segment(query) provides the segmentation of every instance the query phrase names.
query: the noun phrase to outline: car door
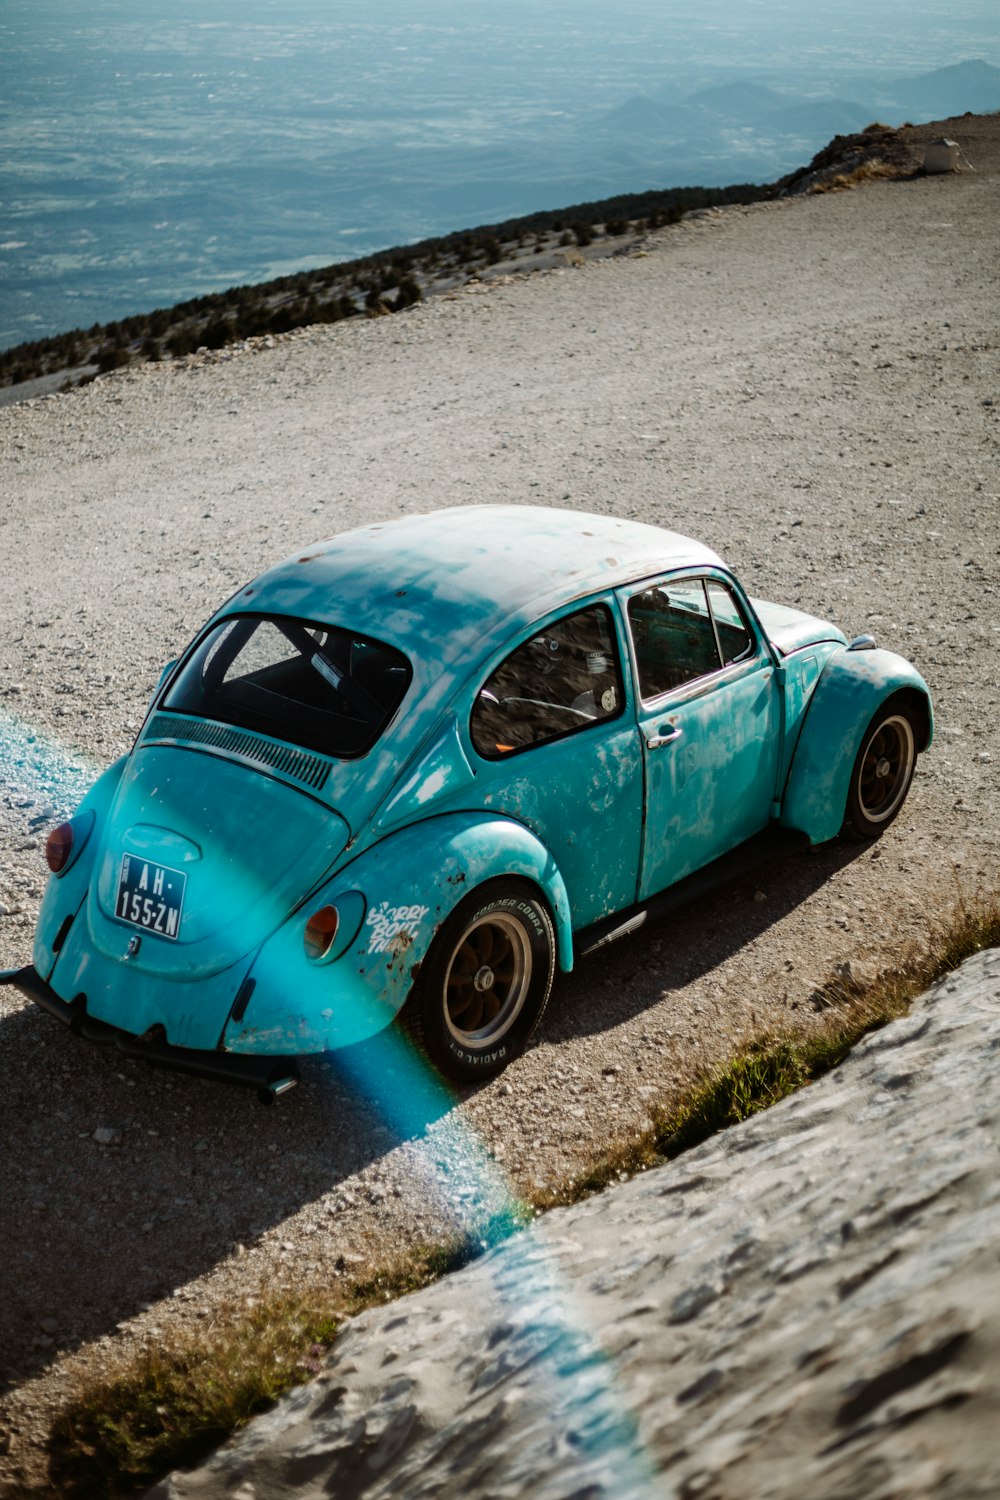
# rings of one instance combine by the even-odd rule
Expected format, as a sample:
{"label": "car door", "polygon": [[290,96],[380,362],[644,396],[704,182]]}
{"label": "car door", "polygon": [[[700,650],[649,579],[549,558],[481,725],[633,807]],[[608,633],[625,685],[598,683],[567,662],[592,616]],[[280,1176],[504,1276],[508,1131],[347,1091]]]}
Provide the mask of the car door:
{"label": "car door", "polygon": [[566,884],[575,929],[634,902],[642,836],[643,763],[627,686],[616,614],[608,602],[596,602],[549,622],[504,657],[477,693],[469,721],[470,739],[483,806],[527,824],[550,850]]}
{"label": "car door", "polygon": [[752,615],[729,580],[715,574],[671,574],[627,592],[623,600],[630,633],[645,770],[646,803],[639,894],[642,900],[698,869],[762,830],[771,820],[779,762],[781,733],[780,691],[771,654]]}

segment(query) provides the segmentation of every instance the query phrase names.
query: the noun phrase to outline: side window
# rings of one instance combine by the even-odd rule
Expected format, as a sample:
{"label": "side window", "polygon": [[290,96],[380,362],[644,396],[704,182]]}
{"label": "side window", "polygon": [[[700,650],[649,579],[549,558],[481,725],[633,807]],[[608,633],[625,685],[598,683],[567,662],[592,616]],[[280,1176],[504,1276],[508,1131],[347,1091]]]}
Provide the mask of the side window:
{"label": "side window", "polygon": [[642,699],[649,700],[752,655],[754,640],[730,588],[718,580],[684,578],[664,581],[631,597],[628,609]]}
{"label": "side window", "polygon": [[727,666],[752,654],[753,639],[744,621],[732,592],[727,586],[716,580],[707,580],[707,589],[721,653],[723,665]]}
{"label": "side window", "polygon": [[661,583],[632,596],[628,605],[628,615],[635,650],[641,696],[645,699],[657,697],[719,668],[720,660],[703,580],[686,578]]}
{"label": "side window", "polygon": [[561,620],[516,649],[491,676],[480,691],[472,711],[470,727],[472,741],[480,756],[494,760],[529,746],[544,743],[620,715],[624,705],[622,680],[611,615],[607,606],[597,604]]}

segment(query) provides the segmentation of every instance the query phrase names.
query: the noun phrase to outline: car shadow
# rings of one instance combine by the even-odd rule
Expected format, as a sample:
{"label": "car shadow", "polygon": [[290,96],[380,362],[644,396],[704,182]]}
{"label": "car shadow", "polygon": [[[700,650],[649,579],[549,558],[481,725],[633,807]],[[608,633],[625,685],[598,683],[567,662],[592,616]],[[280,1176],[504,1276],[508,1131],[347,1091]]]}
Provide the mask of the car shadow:
{"label": "car shadow", "polygon": [[[39,1373],[61,1354],[106,1335],[151,1304],[181,1292],[186,1285],[389,1153],[403,1138],[417,1136],[453,1107],[454,1096],[421,1068],[426,1087],[410,1078],[398,1088],[383,1048],[367,1043],[330,1058],[303,1059],[302,1084],[269,1110],[257,1103],[253,1093],[158,1070],[80,1040],[31,1004],[0,1019],[0,1054],[7,1062],[0,1104],[0,1192],[5,1294],[0,1300],[0,1392]],[[325,1216],[317,1230],[329,1239],[338,1237],[337,1217]],[[386,1106],[393,1091],[407,1098],[406,1114]]]}
{"label": "car shadow", "polygon": [[[157,1070],[80,1040],[30,1003],[0,1020],[0,1053],[7,1063],[0,1118],[6,1148],[0,1155],[6,1294],[0,1301],[0,1392],[43,1371],[57,1355],[109,1334],[144,1309],[185,1289],[187,1285],[387,1155],[402,1141],[416,1139],[482,1086],[469,1085],[456,1096],[410,1054],[396,1029],[336,1055],[302,1060],[302,1084],[269,1110],[257,1104],[252,1093]],[[833,844],[783,859],[686,906],[682,922],[669,915],[579,961],[574,973],[561,977],[538,1039],[544,1044],[600,1033],[634,1018],[669,992],[709,973],[823,887],[834,873],[862,854],[865,847]],[[337,1237],[336,1215],[324,1217],[317,1232]],[[752,900],[761,882],[767,885],[766,903]]]}
{"label": "car shadow", "polygon": [[[651,919],[636,931],[576,961],[572,974],[561,976],[538,1038],[555,1044],[571,1036],[597,1035],[632,1019],[668,994],[709,974],[827,885],[832,876],[864,855],[869,846],[833,841],[804,851],[777,858],[664,916]],[[759,902],[753,898],[762,885],[766,885],[766,900]]]}

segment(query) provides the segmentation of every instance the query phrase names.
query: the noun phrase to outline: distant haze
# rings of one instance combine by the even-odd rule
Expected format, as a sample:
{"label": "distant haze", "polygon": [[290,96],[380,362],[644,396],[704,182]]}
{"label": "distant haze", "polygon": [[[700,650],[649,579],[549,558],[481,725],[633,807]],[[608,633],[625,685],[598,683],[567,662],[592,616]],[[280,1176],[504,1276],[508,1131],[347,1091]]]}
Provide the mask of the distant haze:
{"label": "distant haze", "polygon": [[0,348],[471,225],[645,188],[769,180],[803,163],[834,134],[857,130],[875,118],[893,124],[1000,107],[1000,7],[995,0],[850,0],[831,19],[796,0],[504,0],[129,0],[4,0],[0,9],[0,113],[4,146],[0,167]]}

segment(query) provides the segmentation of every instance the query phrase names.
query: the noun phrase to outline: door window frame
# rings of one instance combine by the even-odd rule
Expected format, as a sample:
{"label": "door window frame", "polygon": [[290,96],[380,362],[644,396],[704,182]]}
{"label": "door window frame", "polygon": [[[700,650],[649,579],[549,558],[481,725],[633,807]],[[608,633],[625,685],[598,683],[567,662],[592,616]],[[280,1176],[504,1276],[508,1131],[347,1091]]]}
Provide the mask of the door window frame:
{"label": "door window frame", "polygon": [[[733,576],[717,568],[699,566],[658,573],[618,591],[620,610],[624,626],[634,691],[640,721],[647,712],[661,712],[663,705],[679,704],[698,698],[720,686],[733,682],[765,665],[776,666],[773,652],[758,620],[741,588]],[[705,591],[719,663],[714,669],[658,694],[643,695],[629,605],[633,598],[663,584],[688,581],[715,582],[726,587],[734,601],[743,623],[751,637],[751,648],[734,662],[723,664],[721,647],[709,592]]]}
{"label": "door window frame", "polygon": [[[531,750],[541,751],[570,737],[619,722],[625,714],[631,712],[635,696],[635,678],[630,654],[631,642],[614,594],[603,594],[595,597],[576,599],[555,614],[535,620],[513,645],[508,642],[504,650],[493,658],[473,692],[462,717],[464,736],[478,761],[489,766],[500,766]],[[615,711],[568,728],[543,740],[530,742],[494,755],[484,754],[473,737],[473,715],[481,693],[507,661],[533,640],[575,616],[601,607],[609,620],[614,661],[620,692]]]}

